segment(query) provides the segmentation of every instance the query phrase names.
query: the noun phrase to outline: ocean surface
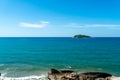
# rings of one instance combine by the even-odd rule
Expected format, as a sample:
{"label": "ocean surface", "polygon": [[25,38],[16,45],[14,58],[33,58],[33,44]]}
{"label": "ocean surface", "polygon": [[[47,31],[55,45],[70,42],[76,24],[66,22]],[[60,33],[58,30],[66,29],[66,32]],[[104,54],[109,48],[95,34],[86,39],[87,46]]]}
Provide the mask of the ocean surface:
{"label": "ocean surface", "polygon": [[78,39],[66,37],[42,37],[38,38],[30,37],[23,37],[19,38],[0,38],[0,72],[2,77],[0,77],[5,79],[3,80],[12,80],[14,77],[14,80],[19,80],[19,78],[24,78],[21,80],[27,80],[29,78],[35,78],[35,80],[37,80],[37,78],[41,79],[42,78],[43,80],[46,78],[48,70],[52,68],[59,69],[68,69],[73,70],[77,72],[82,72],[95,71],[106,72],[110,73],[115,76],[120,76],[120,38],[113,38],[115,37],[107,38],[92,38]]}

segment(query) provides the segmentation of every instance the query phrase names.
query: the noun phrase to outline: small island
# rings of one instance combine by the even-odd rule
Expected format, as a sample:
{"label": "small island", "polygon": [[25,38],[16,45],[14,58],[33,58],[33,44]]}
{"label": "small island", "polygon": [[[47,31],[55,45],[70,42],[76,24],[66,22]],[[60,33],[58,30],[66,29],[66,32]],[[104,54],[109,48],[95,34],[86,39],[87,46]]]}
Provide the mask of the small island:
{"label": "small island", "polygon": [[74,35],[73,39],[74,38],[90,38],[90,36],[78,34],[79,35]]}

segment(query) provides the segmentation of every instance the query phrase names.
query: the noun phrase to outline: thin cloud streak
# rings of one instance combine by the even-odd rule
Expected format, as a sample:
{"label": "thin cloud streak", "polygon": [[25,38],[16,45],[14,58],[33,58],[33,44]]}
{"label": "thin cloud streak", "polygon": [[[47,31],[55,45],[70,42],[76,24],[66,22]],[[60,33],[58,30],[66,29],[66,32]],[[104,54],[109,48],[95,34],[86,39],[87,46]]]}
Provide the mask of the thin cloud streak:
{"label": "thin cloud streak", "polygon": [[19,25],[22,27],[33,28],[43,28],[47,26],[49,26],[47,25],[51,22],[46,21],[42,21],[38,24],[29,23],[23,22],[22,21]]}
{"label": "thin cloud streak", "polygon": [[118,24],[79,24],[75,23],[71,23],[67,25],[64,26],[75,28],[120,28],[120,25]]}

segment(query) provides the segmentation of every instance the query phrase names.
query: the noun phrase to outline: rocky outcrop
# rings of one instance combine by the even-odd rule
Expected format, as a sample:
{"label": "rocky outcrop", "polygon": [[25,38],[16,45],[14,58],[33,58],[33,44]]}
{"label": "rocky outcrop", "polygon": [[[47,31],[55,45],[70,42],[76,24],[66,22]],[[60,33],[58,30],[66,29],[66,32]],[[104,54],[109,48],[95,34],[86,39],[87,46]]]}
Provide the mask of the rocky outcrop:
{"label": "rocky outcrop", "polygon": [[74,80],[74,79],[76,75],[77,74],[73,71],[69,70],[63,70],[59,71],[55,69],[51,69],[48,73],[48,79],[51,80],[66,80],[73,79]]}
{"label": "rocky outcrop", "polygon": [[112,75],[107,73],[97,72],[90,72],[82,73],[78,74],[71,70],[63,70],[59,71],[55,69],[51,69],[48,73],[48,79],[51,80],[111,80]]}
{"label": "rocky outcrop", "polygon": [[83,73],[79,74],[79,80],[111,80],[109,79],[113,76],[111,74],[100,72],[85,72],[87,73]]}

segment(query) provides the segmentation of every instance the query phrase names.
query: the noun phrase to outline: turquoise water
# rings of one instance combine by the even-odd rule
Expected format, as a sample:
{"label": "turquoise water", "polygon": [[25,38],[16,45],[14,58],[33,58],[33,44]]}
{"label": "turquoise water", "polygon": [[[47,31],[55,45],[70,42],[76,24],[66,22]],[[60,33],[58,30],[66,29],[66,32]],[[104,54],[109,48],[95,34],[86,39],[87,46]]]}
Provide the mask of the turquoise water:
{"label": "turquoise water", "polygon": [[47,72],[50,68],[63,69],[71,69],[79,72],[92,71],[99,71],[108,72],[114,75],[119,76],[120,76],[120,38],[92,38],[84,39],[64,38],[0,38],[0,72],[6,76],[9,77],[20,77],[34,75],[47,74]]}

